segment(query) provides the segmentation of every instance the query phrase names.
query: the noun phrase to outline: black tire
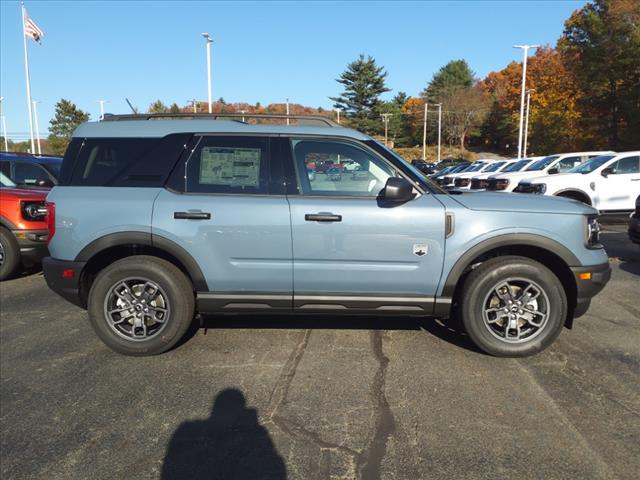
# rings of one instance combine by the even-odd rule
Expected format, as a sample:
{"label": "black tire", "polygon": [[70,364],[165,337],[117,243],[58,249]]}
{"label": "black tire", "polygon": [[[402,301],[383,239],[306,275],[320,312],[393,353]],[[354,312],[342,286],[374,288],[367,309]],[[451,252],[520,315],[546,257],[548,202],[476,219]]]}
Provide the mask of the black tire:
{"label": "black tire", "polygon": [[[557,338],[563,327],[567,313],[567,298],[562,284],[553,272],[538,262],[524,257],[514,256],[504,256],[488,260],[472,271],[465,280],[460,299],[460,308],[461,320],[468,335],[481,350],[492,355],[507,357],[520,357],[532,355],[543,350]],[[512,297],[511,292],[522,294],[525,283],[530,281],[534,292],[539,288],[543,293],[531,309],[545,311],[547,320],[540,320],[541,316],[533,317],[541,325],[537,329],[529,323],[524,323],[522,332],[530,331],[527,337],[524,333],[519,341],[505,339],[504,329],[508,324],[508,315],[503,308],[522,308],[516,306],[517,295]],[[494,289],[501,283],[508,280],[511,286],[503,301]],[[500,307],[497,316],[501,318],[494,324],[484,319],[495,314],[485,312],[485,306]],[[524,310],[513,311],[514,323],[525,322],[519,315]],[[520,333],[521,329],[509,329],[510,334]],[[513,301],[513,307],[506,304]],[[499,331],[502,330],[502,339]],[[496,321],[495,317],[490,319]]]}
{"label": "black tire", "polygon": [[[136,356],[146,356],[160,354],[172,348],[186,333],[193,320],[195,300],[192,284],[182,271],[170,262],[156,257],[139,255],[118,260],[100,272],[93,283],[88,296],[88,309],[91,325],[99,337],[108,347],[121,354]],[[126,337],[122,330],[110,325],[106,311],[108,302],[116,298],[111,295],[112,289],[117,283],[128,279],[144,279],[153,282],[158,286],[169,313],[160,326],[156,323],[157,333],[143,340],[136,340]],[[126,320],[122,325],[133,329]],[[143,298],[130,296],[134,299]]]}
{"label": "black tire", "polygon": [[591,201],[587,196],[577,192],[564,192],[556,195],[557,197],[572,199],[588,205],[591,206]]}
{"label": "black tire", "polygon": [[0,227],[0,241],[2,256],[2,261],[0,265],[0,281],[8,279],[15,275],[20,266],[20,249],[16,239],[10,231],[3,227]]}

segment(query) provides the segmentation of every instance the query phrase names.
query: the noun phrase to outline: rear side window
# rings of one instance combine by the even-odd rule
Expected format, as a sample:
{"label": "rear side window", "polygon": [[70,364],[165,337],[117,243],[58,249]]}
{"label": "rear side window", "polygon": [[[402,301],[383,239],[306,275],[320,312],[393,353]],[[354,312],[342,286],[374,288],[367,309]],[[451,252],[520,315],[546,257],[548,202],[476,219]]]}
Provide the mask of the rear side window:
{"label": "rear side window", "polygon": [[147,153],[160,140],[155,138],[97,138],[95,139],[86,139],[82,146],[75,162],[71,179],[71,184],[81,186],[102,186],[107,184],[112,180],[116,178],[133,163]]}
{"label": "rear side window", "polygon": [[631,174],[640,173],[640,157],[636,156],[631,157],[626,157],[617,161],[612,167],[615,174]]}
{"label": "rear side window", "polygon": [[201,138],[197,146],[185,164],[184,189],[186,193],[268,194],[269,187],[269,142],[267,138],[244,137],[205,137]]}

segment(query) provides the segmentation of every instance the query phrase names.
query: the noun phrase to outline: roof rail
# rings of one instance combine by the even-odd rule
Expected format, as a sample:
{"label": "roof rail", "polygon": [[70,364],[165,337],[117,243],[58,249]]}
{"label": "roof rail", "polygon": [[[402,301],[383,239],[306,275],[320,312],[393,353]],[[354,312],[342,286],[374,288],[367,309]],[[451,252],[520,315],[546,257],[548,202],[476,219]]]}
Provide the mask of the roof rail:
{"label": "roof rail", "polygon": [[321,125],[333,127],[338,127],[342,126],[329,118],[319,115],[297,115],[275,114],[259,114],[237,113],[164,113],[142,114],[126,114],[118,115],[105,113],[102,121],[148,120],[171,119],[208,119],[229,118],[237,120],[241,120],[245,118],[262,119],[266,119],[297,120],[299,124],[310,125]]}

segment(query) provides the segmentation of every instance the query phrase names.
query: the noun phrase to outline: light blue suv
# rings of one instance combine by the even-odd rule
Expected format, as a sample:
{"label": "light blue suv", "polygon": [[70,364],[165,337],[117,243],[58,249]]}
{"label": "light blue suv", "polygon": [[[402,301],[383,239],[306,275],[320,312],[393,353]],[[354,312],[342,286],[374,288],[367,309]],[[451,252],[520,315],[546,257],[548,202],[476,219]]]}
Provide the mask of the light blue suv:
{"label": "light blue suv", "polygon": [[[598,240],[597,210],[569,199],[512,194],[449,194],[372,138],[319,117],[288,117],[296,125],[250,124],[217,116],[183,118],[122,115],[79,126],[63,160],[59,183],[48,195],[49,251],[43,267],[48,285],[66,299],[87,309],[94,331],[112,350],[131,355],[157,354],[172,348],[188,330],[195,314],[252,313],[314,313],[459,317],[472,340],[484,351],[498,356],[523,356],[541,351],[587,309],[592,297],[602,289],[610,277],[608,258]],[[341,182],[329,173],[357,163],[359,175],[342,175]]]}

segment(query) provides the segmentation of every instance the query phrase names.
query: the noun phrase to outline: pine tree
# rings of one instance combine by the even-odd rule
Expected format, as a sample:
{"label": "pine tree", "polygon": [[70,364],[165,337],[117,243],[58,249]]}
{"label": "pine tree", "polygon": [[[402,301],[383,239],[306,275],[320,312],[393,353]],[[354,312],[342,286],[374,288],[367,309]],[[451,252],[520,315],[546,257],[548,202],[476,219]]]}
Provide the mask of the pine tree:
{"label": "pine tree", "polygon": [[379,116],[381,104],[380,94],[391,91],[385,85],[385,80],[387,73],[382,66],[377,66],[374,58],[369,55],[366,59],[362,53],[358,59],[348,64],[347,68],[336,81],[344,86],[344,91],[339,97],[329,97],[334,102],[334,107],[340,109],[349,118],[351,126],[368,133],[374,133],[380,131],[381,122]]}
{"label": "pine tree", "polygon": [[433,76],[427,87],[423,91],[422,96],[428,99],[429,102],[434,103],[440,102],[443,95],[447,95],[446,91],[452,88],[460,88],[458,87],[468,88],[472,87],[474,83],[474,73],[469,67],[465,60],[455,60],[449,62],[437,71]]}
{"label": "pine tree", "polygon": [[89,114],[77,108],[75,104],[65,99],[61,99],[55,106],[55,113],[54,118],[50,120],[50,125],[49,130],[50,134],[48,138],[51,153],[60,155],[64,153],[74,130],[81,124],[89,120]]}
{"label": "pine tree", "polygon": [[150,105],[148,109],[148,113],[152,114],[155,113],[168,113],[170,108],[166,106],[162,101],[158,99]]}

